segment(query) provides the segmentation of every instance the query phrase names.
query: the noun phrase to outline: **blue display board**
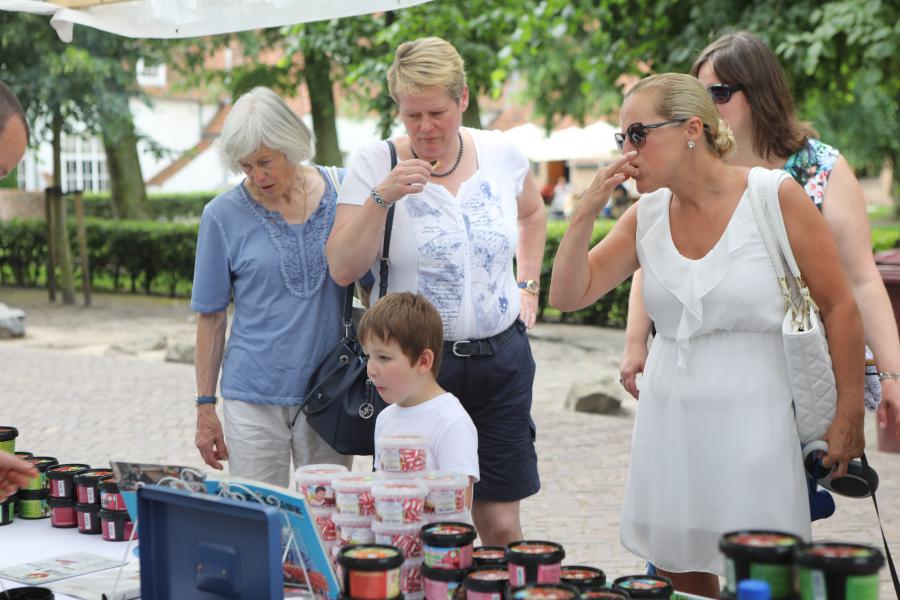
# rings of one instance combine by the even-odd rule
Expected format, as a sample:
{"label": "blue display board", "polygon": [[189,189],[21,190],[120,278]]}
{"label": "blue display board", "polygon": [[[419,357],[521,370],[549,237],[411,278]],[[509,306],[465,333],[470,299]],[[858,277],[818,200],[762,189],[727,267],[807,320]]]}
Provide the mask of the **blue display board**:
{"label": "blue display board", "polygon": [[144,600],[171,600],[189,598],[198,600],[239,599],[280,600],[283,596],[281,549],[282,516],[274,507],[152,485],[137,490],[139,520],[141,596]]}

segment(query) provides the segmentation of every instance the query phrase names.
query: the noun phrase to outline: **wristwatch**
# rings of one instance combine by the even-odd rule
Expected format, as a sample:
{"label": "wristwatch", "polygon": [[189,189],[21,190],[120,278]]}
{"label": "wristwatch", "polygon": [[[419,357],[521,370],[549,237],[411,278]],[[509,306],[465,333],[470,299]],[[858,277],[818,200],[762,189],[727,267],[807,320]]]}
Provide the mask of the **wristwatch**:
{"label": "wristwatch", "polygon": [[533,295],[538,296],[540,292],[540,285],[539,281],[535,280],[525,280],[517,283],[518,288],[525,292]]}
{"label": "wristwatch", "polygon": [[217,404],[217,397],[214,395],[198,395],[195,397],[196,405],[199,406],[205,404],[213,404],[213,405]]}

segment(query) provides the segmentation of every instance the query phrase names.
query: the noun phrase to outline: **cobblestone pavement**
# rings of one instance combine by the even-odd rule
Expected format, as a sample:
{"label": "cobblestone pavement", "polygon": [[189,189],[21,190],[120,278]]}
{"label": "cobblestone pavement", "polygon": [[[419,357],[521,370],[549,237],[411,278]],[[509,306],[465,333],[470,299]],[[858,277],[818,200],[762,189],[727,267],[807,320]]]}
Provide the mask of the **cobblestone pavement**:
{"label": "cobblestone pavement", "polygon": [[[95,327],[82,326],[75,339],[50,336],[50,331],[67,323],[60,310],[29,312],[29,338],[0,343],[0,422],[20,429],[17,448],[57,457],[62,461],[104,465],[110,458],[202,466],[193,444],[194,408],[194,374],[191,366],[163,362],[159,351],[148,350],[137,357],[103,353],[109,340],[96,335],[98,327],[108,327],[121,313],[104,318],[102,308],[91,309]],[[597,565],[613,576],[641,572],[643,562],[621,548],[618,539],[619,515],[623,494],[635,404],[617,387],[617,364],[623,341],[622,331],[555,324],[540,324],[530,333],[537,366],[533,415],[538,427],[537,444],[543,490],[523,502],[522,509],[526,537],[559,541],[567,549],[566,563]],[[867,418],[868,456],[882,478],[879,494],[886,533],[894,551],[900,552],[900,455],[876,451],[874,418]],[[816,539],[827,538],[881,545],[880,536],[871,502],[838,498],[837,516],[814,525]],[[578,413],[564,406],[572,382],[598,381],[624,402],[619,415],[607,416]],[[181,334],[189,317],[186,308],[167,306],[155,321],[151,309],[129,312],[141,337],[166,336],[173,322]],[[888,570],[882,570],[882,597],[890,597]]]}

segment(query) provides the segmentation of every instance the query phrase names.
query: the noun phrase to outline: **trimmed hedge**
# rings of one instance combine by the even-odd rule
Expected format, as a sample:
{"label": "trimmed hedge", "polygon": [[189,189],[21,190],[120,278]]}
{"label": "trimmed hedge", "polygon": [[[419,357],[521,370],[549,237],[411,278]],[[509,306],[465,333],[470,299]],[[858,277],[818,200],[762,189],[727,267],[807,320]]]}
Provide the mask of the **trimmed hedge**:
{"label": "trimmed hedge", "polygon": [[[189,296],[192,279],[198,225],[97,219],[86,219],[87,242],[92,288],[116,291],[128,290],[133,293],[166,294],[173,296]],[[14,220],[0,224],[0,284],[12,283],[21,286],[45,285],[47,242],[45,222],[38,220]],[[77,241],[74,220],[70,218],[68,225],[73,259],[78,256]],[[75,259],[76,282],[80,284],[80,272]]]}
{"label": "trimmed hedge", "polygon": [[[172,221],[178,219],[199,219],[204,206],[218,194],[218,192],[208,191],[191,193],[154,193],[148,194],[147,217],[152,220]],[[109,219],[113,218],[112,209],[112,201],[110,192],[86,192],[83,196],[85,215],[92,218]],[[70,205],[69,214],[74,214],[74,208]]]}
{"label": "trimmed hedge", "polygon": [[[192,282],[198,224],[192,224],[112,220],[91,218],[86,223],[92,284],[95,289],[176,296],[189,296]],[[44,222],[37,220],[0,222],[0,285],[34,286],[45,284],[46,231]],[[562,315],[563,320],[582,323],[617,326],[625,325],[630,279],[588,308]],[[552,263],[567,225],[564,221],[549,222],[546,248],[542,267],[540,307],[547,308]],[[872,246],[876,252],[900,246],[900,228],[884,226],[872,230]],[[590,245],[596,244],[613,228],[614,220],[597,220]],[[74,219],[68,223],[73,258],[78,256]],[[76,263],[76,285],[81,283]]]}

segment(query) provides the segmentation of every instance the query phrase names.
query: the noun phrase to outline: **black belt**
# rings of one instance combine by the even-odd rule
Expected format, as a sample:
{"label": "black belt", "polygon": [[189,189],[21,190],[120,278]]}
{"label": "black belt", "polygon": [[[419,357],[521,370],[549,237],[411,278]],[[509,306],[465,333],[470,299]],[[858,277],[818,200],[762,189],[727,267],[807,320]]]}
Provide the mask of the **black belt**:
{"label": "black belt", "polygon": [[443,349],[445,353],[450,353],[458,357],[469,357],[490,356],[494,355],[494,345],[500,345],[517,332],[519,323],[518,318],[512,325],[505,330],[491,337],[477,340],[443,341]]}

